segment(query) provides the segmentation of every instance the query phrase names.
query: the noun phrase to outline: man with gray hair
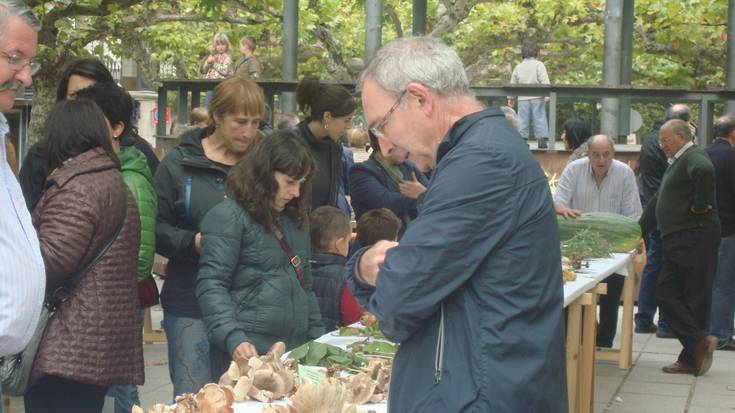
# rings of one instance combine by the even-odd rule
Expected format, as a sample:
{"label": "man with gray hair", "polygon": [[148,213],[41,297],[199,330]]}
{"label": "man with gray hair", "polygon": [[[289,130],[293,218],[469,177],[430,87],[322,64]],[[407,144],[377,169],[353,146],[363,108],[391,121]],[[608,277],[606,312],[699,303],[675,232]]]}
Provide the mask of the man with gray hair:
{"label": "man with gray hair", "polygon": [[409,224],[399,243],[383,241],[354,253],[344,276],[361,305],[377,317],[385,337],[401,345],[394,362],[388,410],[401,413],[436,412],[564,412],[568,411],[564,344],[563,299],[558,228],[546,177],[526,146],[498,108],[484,109],[471,93],[463,65],[456,53],[436,38],[418,37],[396,39],[381,48],[359,79],[365,118],[371,131],[379,140],[384,157],[396,150],[406,151],[433,170],[432,180],[418,203],[418,217]]}
{"label": "man with gray hair", "polygon": [[670,327],[683,346],[676,362],[663,368],[664,373],[702,375],[709,370],[717,343],[716,337],[710,335],[708,322],[713,282],[717,263],[717,255],[720,239],[720,221],[716,210],[715,172],[711,161],[703,149],[692,143],[692,134],[687,122],[676,119],[667,121],[660,129],[660,145],[669,160],[669,164],[657,193],[649,203],[641,219],[641,228],[646,234],[656,223],[661,233],[663,262],[656,284],[656,297],[660,309]]}
{"label": "man with gray hair", "polygon": [[1,113],[12,108],[18,91],[32,83],[31,75],[39,68],[33,60],[36,54],[38,22],[28,7],[22,1],[0,1],[0,262],[4,263],[0,269],[0,357],[11,355],[22,351],[35,331],[45,293],[45,272],[36,232],[34,228],[20,188],[15,176],[8,166],[4,140],[9,128],[6,118]]}
{"label": "man with gray hair", "polygon": [[[637,220],[642,213],[642,209],[634,173],[628,165],[615,159],[614,141],[606,135],[596,135],[589,138],[587,156],[569,163],[562,172],[554,196],[555,208],[558,213],[566,218],[573,219],[586,212],[608,212],[622,215]],[[596,340],[599,347],[612,347],[617,328],[618,308],[623,289],[624,277],[619,274],[612,274],[604,280],[608,287],[607,294],[600,297],[600,321]]]}

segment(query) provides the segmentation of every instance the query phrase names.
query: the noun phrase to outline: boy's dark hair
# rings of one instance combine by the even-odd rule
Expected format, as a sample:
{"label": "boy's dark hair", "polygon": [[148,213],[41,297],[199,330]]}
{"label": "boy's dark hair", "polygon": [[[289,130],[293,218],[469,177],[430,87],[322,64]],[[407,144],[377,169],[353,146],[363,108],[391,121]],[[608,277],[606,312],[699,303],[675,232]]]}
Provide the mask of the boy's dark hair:
{"label": "boy's dark hair", "polygon": [[336,239],[351,236],[351,227],[349,218],[338,208],[331,206],[321,206],[311,213],[309,222],[311,242],[311,250],[318,252],[329,252],[330,246]]}
{"label": "boy's dark hair", "polygon": [[121,121],[124,126],[121,136],[126,136],[132,128],[133,109],[134,105],[132,97],[124,89],[113,82],[98,82],[77,92],[77,98],[81,99],[84,98],[94,101],[102,110],[113,128]]}
{"label": "boy's dark hair", "polygon": [[381,240],[395,241],[402,226],[401,220],[390,210],[386,208],[380,208],[368,211],[360,217],[357,223],[357,236],[356,240],[359,246],[363,247],[371,245]]}

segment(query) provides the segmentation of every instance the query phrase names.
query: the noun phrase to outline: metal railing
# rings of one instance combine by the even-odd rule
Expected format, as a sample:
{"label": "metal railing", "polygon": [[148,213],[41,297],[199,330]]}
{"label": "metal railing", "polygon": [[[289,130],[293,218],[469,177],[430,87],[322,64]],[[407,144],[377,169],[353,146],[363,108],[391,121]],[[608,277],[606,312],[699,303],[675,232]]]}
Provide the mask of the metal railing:
{"label": "metal railing", "polygon": [[[557,135],[557,105],[563,101],[578,101],[599,102],[603,98],[628,98],[633,102],[652,102],[685,103],[698,106],[699,114],[698,134],[702,137],[701,144],[711,141],[713,117],[713,105],[720,102],[735,101],[735,89],[692,90],[684,88],[583,86],[577,85],[507,85],[475,86],[471,88],[479,99],[498,98],[510,96],[550,96],[548,117],[549,121],[550,147],[554,149],[554,142]],[[176,122],[186,123],[191,109],[202,104],[201,94],[214,89],[220,80],[166,80],[158,90],[158,108],[168,107],[168,91],[177,92],[177,104],[174,111]],[[298,82],[282,80],[263,80],[256,82],[262,87],[269,107],[274,108],[275,97],[285,92],[295,92]],[[158,122],[156,134],[160,136],[167,136],[165,122]],[[334,82],[344,86],[349,90],[354,90],[354,83],[346,82]]]}

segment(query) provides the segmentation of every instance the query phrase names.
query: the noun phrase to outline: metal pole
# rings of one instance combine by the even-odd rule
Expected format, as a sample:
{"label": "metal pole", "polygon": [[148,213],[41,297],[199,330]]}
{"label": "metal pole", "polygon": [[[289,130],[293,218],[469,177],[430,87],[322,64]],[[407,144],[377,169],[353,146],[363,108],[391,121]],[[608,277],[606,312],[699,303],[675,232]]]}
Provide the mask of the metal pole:
{"label": "metal pole", "polygon": [[366,66],[368,63],[377,52],[380,47],[382,38],[382,0],[365,0],[366,24],[365,47],[364,61]]}
{"label": "metal pole", "polygon": [[[284,0],[283,17],[283,49],[282,78],[285,80],[297,80],[297,75],[298,36],[298,14],[299,0]],[[282,113],[296,113],[296,107],[295,94],[292,92],[284,92],[281,97]]]}
{"label": "metal pole", "polygon": [[[632,81],[633,36],[635,0],[624,0],[623,10],[622,27],[621,62],[621,85],[631,86]],[[630,98],[626,97],[620,99],[619,112],[619,134],[627,136],[631,131],[630,117],[631,109],[631,102]]]}
{"label": "metal pole", "polygon": [[[735,0],[729,0],[728,5],[728,22],[727,53],[726,76],[726,88],[735,88]],[[728,113],[735,113],[735,101],[728,101],[726,108]]]}
{"label": "metal pole", "polygon": [[426,34],[426,28],[427,6],[427,0],[413,0],[413,30],[412,32],[414,36],[422,36]]}
{"label": "metal pole", "polygon": [[[619,86],[620,82],[621,52],[622,18],[623,0],[606,0],[605,21],[604,59],[603,74],[603,84],[606,86]],[[601,133],[616,139],[619,135],[618,121],[619,117],[619,102],[617,98],[603,98],[602,102]]]}
{"label": "metal pole", "polygon": [[556,140],[557,118],[557,93],[552,91],[550,94],[549,111],[549,115],[548,119],[549,123],[549,136],[550,140],[549,145],[549,150],[552,152],[556,152]]}

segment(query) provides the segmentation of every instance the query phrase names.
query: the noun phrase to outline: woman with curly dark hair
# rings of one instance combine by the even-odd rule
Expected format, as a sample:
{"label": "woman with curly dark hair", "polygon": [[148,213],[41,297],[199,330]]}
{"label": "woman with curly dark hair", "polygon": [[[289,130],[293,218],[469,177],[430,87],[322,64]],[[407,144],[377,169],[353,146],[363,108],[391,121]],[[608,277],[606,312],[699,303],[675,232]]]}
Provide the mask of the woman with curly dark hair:
{"label": "woman with curly dark hair", "polygon": [[217,377],[226,370],[231,360],[247,358],[263,354],[277,341],[283,341],[289,349],[324,334],[324,327],[313,288],[309,263],[310,245],[307,223],[307,206],[315,163],[304,141],[290,131],[278,131],[254,144],[250,151],[230,171],[226,182],[231,198],[210,209],[201,223],[202,238],[196,292],[210,340],[210,358],[213,377]]}

